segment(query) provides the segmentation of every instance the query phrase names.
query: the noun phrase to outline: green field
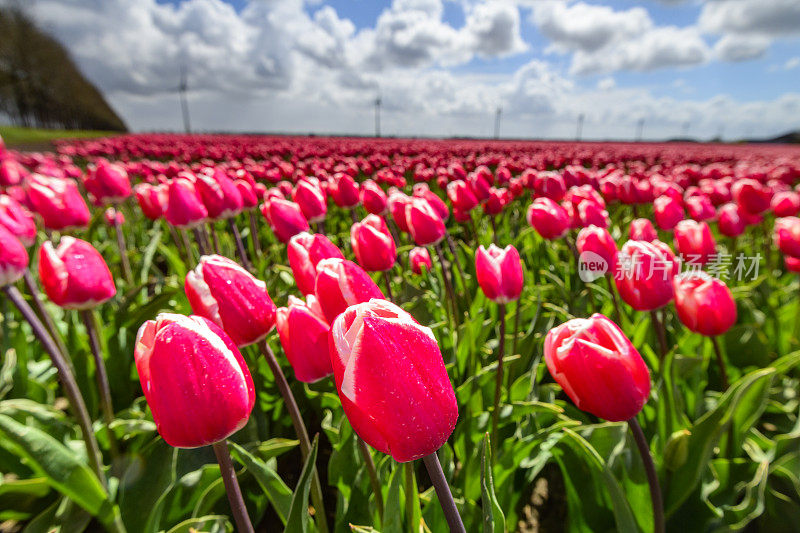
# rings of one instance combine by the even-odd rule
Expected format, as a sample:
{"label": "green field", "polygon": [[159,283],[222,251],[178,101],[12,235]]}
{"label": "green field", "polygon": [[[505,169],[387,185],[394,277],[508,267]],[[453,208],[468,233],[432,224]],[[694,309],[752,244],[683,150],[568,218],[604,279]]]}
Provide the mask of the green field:
{"label": "green field", "polygon": [[27,148],[34,147],[45,147],[55,140],[65,138],[76,138],[99,137],[113,135],[113,132],[85,130],[71,130],[49,129],[30,128],[4,125],[0,125],[0,137],[2,137],[6,145],[12,148],[19,147]]}

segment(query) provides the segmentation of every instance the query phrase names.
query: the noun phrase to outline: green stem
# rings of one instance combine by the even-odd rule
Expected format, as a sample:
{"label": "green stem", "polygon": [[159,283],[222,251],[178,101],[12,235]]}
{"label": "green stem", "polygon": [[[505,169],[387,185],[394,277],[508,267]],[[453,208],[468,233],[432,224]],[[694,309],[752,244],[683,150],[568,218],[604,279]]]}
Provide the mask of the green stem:
{"label": "green stem", "polygon": [[231,508],[237,531],[241,533],[254,533],[254,529],[249,517],[231,459],[228,447],[227,441],[224,439],[212,445],[220,468],[221,474]]}
{"label": "green stem", "polygon": [[653,510],[654,533],[665,533],[665,521],[661,489],[654,464],[646,438],[635,416],[628,420],[629,427],[632,433],[643,462],[650,490],[652,508]]}
{"label": "green stem", "polygon": [[358,447],[366,466],[370,480],[371,487],[374,494],[376,506],[381,524],[383,527],[384,511],[384,505],[380,481],[379,480],[375,464],[370,451],[366,443],[361,438],[356,435]]}
{"label": "green stem", "polygon": [[499,304],[498,309],[499,309],[498,318],[500,327],[500,331],[498,353],[498,364],[496,372],[496,377],[494,401],[494,406],[492,414],[492,442],[497,442],[497,431],[499,419],[500,404],[503,380],[503,375],[504,367],[503,362],[505,351],[505,315],[506,309],[505,304]]}

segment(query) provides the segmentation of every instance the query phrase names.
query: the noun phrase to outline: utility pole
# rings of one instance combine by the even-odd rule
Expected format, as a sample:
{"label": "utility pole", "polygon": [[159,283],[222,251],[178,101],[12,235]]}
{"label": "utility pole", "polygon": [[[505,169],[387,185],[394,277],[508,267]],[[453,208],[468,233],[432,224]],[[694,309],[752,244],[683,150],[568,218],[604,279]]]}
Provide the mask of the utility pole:
{"label": "utility pole", "polygon": [[584,113],[582,113],[578,115],[577,126],[576,141],[581,141],[582,137],[582,133],[583,125],[585,117]]}
{"label": "utility pole", "polygon": [[187,92],[188,84],[187,74],[185,65],[181,64],[180,71],[180,77],[179,90],[182,112],[185,133],[191,133],[190,117],[186,92]]}
{"label": "utility pole", "polygon": [[644,118],[640,118],[637,124],[636,142],[640,142],[642,139],[645,120]]}
{"label": "utility pole", "polygon": [[380,93],[379,93],[375,101],[375,137],[381,137],[380,120],[380,112],[382,103],[382,99]]}
{"label": "utility pole", "polygon": [[500,128],[500,124],[502,112],[502,107],[498,106],[496,110],[495,117],[494,133],[494,137],[495,139],[499,139]]}
{"label": "utility pole", "polygon": [[682,137],[684,138],[688,138],[688,135],[690,127],[690,123],[689,121],[685,121],[682,126]]}

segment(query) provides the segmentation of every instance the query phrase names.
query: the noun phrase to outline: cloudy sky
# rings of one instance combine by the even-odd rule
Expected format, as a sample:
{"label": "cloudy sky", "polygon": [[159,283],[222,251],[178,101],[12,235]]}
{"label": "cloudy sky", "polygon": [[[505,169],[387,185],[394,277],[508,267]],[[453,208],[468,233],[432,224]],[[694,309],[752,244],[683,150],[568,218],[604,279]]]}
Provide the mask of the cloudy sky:
{"label": "cloudy sky", "polygon": [[574,138],[577,116],[585,114],[584,139],[631,139],[641,118],[646,140],[680,136],[686,127],[690,135],[708,139],[721,133],[725,139],[773,136],[800,127],[800,1],[796,0],[571,0],[31,0],[28,10],[40,26],[56,35],[134,131],[177,130],[182,127],[177,92],[181,63],[188,67],[190,112],[195,130],[215,130],[367,134],[373,131],[373,103],[379,93],[383,100],[382,130],[389,135],[492,136],[495,109],[502,107],[501,135],[505,137]]}

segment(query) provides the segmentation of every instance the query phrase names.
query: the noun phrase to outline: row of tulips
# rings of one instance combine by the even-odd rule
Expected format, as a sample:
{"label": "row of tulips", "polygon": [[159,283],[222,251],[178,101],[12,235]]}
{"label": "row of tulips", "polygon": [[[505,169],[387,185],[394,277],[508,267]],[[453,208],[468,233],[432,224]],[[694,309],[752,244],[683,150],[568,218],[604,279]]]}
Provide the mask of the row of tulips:
{"label": "row of tulips", "polygon": [[[737,303],[725,282],[699,270],[679,274],[684,263],[705,267],[732,245],[719,246],[709,221],[723,238],[750,237],[757,250],[774,215],[773,240],[791,272],[800,262],[800,195],[789,188],[798,176],[798,158],[789,153],[768,164],[771,149],[740,164],[710,151],[693,161],[661,147],[660,156],[631,153],[596,169],[568,164],[556,171],[524,167],[518,144],[490,145],[484,158],[471,143],[451,147],[333,141],[302,142],[294,139],[250,143],[262,160],[224,141],[216,157],[202,154],[210,139],[186,137],[174,152],[159,139],[132,136],[60,145],[60,155],[0,153],[0,244],[0,284],[49,355],[84,440],[86,461],[101,489],[102,508],[94,507],[53,480],[53,487],[111,530],[124,531],[128,525],[113,496],[116,484],[130,482],[137,464],[134,435],[114,430],[117,417],[102,340],[115,333],[98,328],[95,312],[125,289],[125,306],[138,299],[141,311],[150,313],[129,349],[157,433],[174,448],[213,447],[237,531],[253,531],[252,519],[265,513],[240,486],[230,453],[254,475],[286,531],[306,530],[310,517],[319,532],[346,526],[348,479],[332,497],[318,456],[324,444],[307,429],[320,427],[317,414],[306,409],[331,381],[338,403],[325,409],[342,423],[326,435],[334,454],[344,453],[337,439],[348,425],[355,433],[353,445],[371,489],[360,524],[390,531],[394,479],[403,476],[404,525],[413,531],[468,528],[515,529],[522,494],[552,456],[566,481],[581,474],[548,437],[577,442],[588,465],[600,465],[599,506],[612,508],[615,527],[664,530],[707,472],[701,463],[691,486],[676,490],[671,477],[681,477],[705,416],[718,411],[729,432],[719,453],[707,439],[701,452],[714,461],[743,460],[733,449],[749,431],[737,406],[757,378],[737,369],[732,383],[719,339],[737,323]],[[245,450],[235,440],[263,417],[264,402],[276,390],[299,445],[302,470],[290,507],[275,494],[285,484],[256,452],[260,437]],[[706,415],[693,416],[675,399],[684,385],[674,378],[680,332],[667,308],[673,301],[677,319],[690,331],[711,338],[721,390],[699,381],[701,399],[684,399]],[[182,264],[184,293],[192,314],[174,312],[172,299],[148,304],[159,288],[137,284],[131,259],[140,257],[128,240],[146,216],[152,223],[164,257],[161,283],[165,288]],[[38,241],[38,279],[50,303],[80,313],[94,362],[96,388],[88,393],[75,374],[76,361],[28,269],[28,249]],[[630,427],[651,503],[646,509],[624,502],[642,491],[614,480],[611,449],[591,439],[616,427]],[[98,236],[84,192],[115,233],[120,280],[115,281],[99,249],[109,249],[69,235]],[[604,522],[567,493],[570,528],[601,527]],[[279,309],[270,297],[284,288],[268,271],[288,262],[289,282],[303,298],[290,295]],[[538,371],[540,356],[553,379],[578,408],[614,426],[572,413]],[[413,461],[423,461],[440,510],[423,504]],[[561,286],[563,300],[551,302],[547,335],[536,337],[543,294]],[[294,379],[307,385],[292,384],[268,342],[274,328]],[[574,276],[595,255],[605,267],[584,285]],[[103,430],[95,432],[86,394],[100,396]],[[635,312],[649,312],[653,341],[647,341],[636,315],[618,305],[617,296]],[[780,353],[782,363],[769,367],[790,381],[797,355]],[[0,427],[14,454],[31,434],[11,436],[12,420]],[[478,443],[484,433],[479,472],[472,469],[466,442]],[[409,466],[399,475],[365,445]],[[513,304],[513,349],[506,356],[506,315]],[[520,490],[502,490],[500,506],[492,477],[510,484],[516,474]],[[423,295],[409,298],[410,277],[397,275],[406,263]],[[493,361],[483,367],[480,338],[497,348]],[[482,330],[494,314],[499,332],[493,343]],[[538,293],[537,311],[520,325],[522,305],[530,306]],[[254,211],[258,208],[271,230],[267,240]],[[15,285],[23,277],[32,307]],[[580,319],[588,306],[607,310]],[[671,235],[681,260],[662,239]],[[171,234],[171,242],[160,242],[162,227]],[[382,273],[383,291],[369,272]],[[787,415],[773,431],[780,439]],[[518,228],[525,217],[535,233]],[[162,509],[148,527],[159,528]],[[518,358],[532,362],[522,374]],[[588,151],[595,162],[609,156]],[[655,408],[642,413],[653,394]],[[627,227],[628,242],[616,246]],[[41,438],[53,451],[60,444]],[[145,157],[171,157],[165,163]],[[33,472],[50,475],[44,465]]]}

